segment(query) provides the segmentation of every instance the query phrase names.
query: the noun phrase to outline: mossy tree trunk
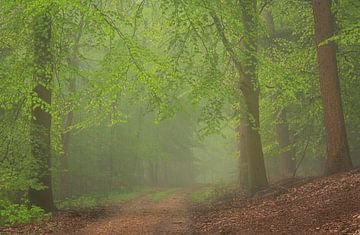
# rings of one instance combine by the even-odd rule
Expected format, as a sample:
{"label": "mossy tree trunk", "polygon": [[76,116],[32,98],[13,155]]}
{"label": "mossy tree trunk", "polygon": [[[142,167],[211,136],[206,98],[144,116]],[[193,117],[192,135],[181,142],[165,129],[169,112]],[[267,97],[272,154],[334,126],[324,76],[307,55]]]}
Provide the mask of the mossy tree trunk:
{"label": "mossy tree trunk", "polygon": [[37,163],[37,169],[36,169],[38,181],[44,186],[42,189],[29,188],[29,199],[32,204],[40,207],[47,211],[52,211],[55,209],[53,201],[52,187],[51,166],[51,143],[50,139],[51,121],[50,107],[51,103],[51,96],[52,68],[52,58],[50,46],[51,40],[51,20],[50,13],[46,9],[34,17],[33,25],[34,37],[34,79],[36,84],[34,90],[33,90],[39,100],[33,103],[33,119],[31,125],[31,152]]}
{"label": "mossy tree trunk", "polygon": [[258,61],[256,57],[257,53],[258,29],[258,23],[257,0],[240,0],[239,4],[243,26],[243,49],[242,53],[243,57],[242,66],[242,72],[243,70],[240,86],[244,100],[246,113],[246,117],[244,119],[246,127],[245,133],[246,145],[246,153],[248,161],[249,173],[249,181],[250,191],[253,193],[268,185],[262,147],[260,132],[259,98],[260,90],[256,69]]}

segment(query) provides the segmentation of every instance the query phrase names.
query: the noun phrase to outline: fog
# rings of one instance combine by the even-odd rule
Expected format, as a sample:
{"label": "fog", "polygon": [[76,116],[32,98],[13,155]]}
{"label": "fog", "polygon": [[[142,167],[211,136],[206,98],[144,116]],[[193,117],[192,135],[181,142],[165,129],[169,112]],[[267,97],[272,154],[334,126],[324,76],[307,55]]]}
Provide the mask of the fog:
{"label": "fog", "polygon": [[19,207],[27,211],[53,212],[59,209],[82,206],[96,197],[96,204],[110,195],[142,195],[146,192],[188,189],[200,190],[221,187],[252,196],[274,183],[347,171],[360,164],[360,109],[359,12],[356,1],[339,1],[331,8],[331,1],[326,1],[326,8],[319,9],[308,1],[240,1],[189,1],[113,0],[71,1],[29,0],[29,4],[24,1],[2,1],[0,5],[0,209],[14,211]]}

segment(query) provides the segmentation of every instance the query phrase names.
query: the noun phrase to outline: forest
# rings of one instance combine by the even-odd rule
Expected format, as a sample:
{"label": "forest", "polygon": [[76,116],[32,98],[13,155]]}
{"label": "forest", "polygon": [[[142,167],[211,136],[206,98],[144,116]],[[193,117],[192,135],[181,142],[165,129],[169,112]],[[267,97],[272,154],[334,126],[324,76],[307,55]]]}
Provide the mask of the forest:
{"label": "forest", "polygon": [[12,0],[0,0],[0,234],[307,234],[360,234],[360,0]]}

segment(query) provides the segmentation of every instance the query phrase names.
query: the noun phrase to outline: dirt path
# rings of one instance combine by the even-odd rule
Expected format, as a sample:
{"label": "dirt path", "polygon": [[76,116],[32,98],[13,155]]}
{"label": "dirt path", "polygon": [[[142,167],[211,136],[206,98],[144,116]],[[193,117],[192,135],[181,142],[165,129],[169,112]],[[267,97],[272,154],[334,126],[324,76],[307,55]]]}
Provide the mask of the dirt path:
{"label": "dirt path", "polygon": [[189,219],[187,213],[187,201],[186,194],[189,192],[186,190],[182,190],[173,193],[167,197],[158,201],[152,200],[145,196],[114,209],[113,213],[107,217],[103,218],[98,221],[89,223],[84,228],[72,234],[189,234]]}
{"label": "dirt path", "polygon": [[360,170],[326,177],[295,181],[290,184],[276,184],[251,198],[241,197],[236,191],[209,203],[194,205],[190,206],[189,195],[194,189],[159,191],[124,204],[114,205],[106,205],[82,210],[76,209],[65,211],[54,216],[51,220],[39,225],[34,224],[4,229],[0,229],[0,234],[94,234],[106,235],[111,234],[259,234],[327,234],[353,234],[360,235]]}

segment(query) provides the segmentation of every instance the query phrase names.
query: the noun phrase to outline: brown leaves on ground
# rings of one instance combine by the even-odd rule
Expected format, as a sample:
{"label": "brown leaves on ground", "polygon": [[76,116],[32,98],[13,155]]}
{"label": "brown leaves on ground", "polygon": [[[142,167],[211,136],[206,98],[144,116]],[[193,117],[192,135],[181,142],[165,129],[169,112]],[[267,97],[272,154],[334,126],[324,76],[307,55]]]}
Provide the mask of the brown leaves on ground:
{"label": "brown leaves on ground", "polygon": [[360,234],[360,172],[353,172],[336,175],[329,177],[318,178],[305,181],[294,181],[292,186],[282,184],[274,185],[269,189],[260,193],[254,197],[246,199],[238,195],[233,195],[208,205],[197,206],[193,209],[194,219],[193,229],[196,234],[298,234]]}
{"label": "brown leaves on ground", "polygon": [[189,210],[187,201],[192,189],[179,191],[166,198],[159,201],[152,201],[145,197],[120,205],[104,206],[95,208],[61,211],[50,220],[38,225],[28,225],[12,228],[0,229],[0,234],[6,233],[17,234],[21,233],[28,234],[47,234],[51,233],[60,234],[277,234],[360,234],[360,172],[351,172],[327,177],[303,180],[285,181],[274,185],[251,198],[246,198],[238,193],[229,194],[211,204],[194,206]]}
{"label": "brown leaves on ground", "polygon": [[94,208],[84,209],[77,209],[62,211],[55,214],[52,219],[37,225],[26,225],[9,228],[0,229],[0,234],[91,234],[99,234],[103,235],[112,234],[190,234],[188,225],[190,224],[187,211],[188,205],[187,196],[192,189],[184,189],[173,193],[167,197],[160,200],[152,200],[145,196],[124,204],[103,206]]}

